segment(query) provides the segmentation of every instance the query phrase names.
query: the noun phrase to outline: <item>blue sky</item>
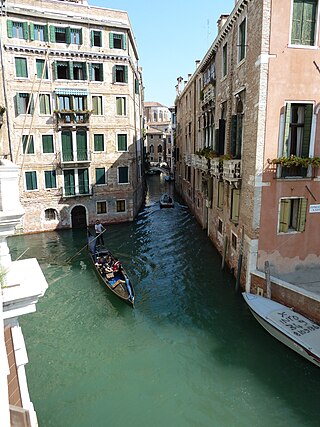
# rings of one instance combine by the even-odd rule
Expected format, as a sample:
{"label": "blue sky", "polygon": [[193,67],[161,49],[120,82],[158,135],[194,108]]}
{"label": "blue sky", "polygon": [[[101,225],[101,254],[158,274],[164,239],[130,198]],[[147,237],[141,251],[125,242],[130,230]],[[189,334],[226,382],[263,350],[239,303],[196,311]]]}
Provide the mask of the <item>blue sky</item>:
{"label": "blue sky", "polygon": [[145,89],[145,101],[159,102],[167,106],[173,105],[175,97],[175,86],[177,82],[177,77],[181,76],[186,80],[189,73],[193,73],[195,69],[195,61],[203,57],[217,35],[217,21],[221,14],[230,13],[234,6],[236,0],[204,0],[200,2],[193,0],[163,0],[150,2],[146,0],[88,0],[88,4],[114,9],[127,10],[137,43],[139,55],[139,63],[143,70],[143,77]]}

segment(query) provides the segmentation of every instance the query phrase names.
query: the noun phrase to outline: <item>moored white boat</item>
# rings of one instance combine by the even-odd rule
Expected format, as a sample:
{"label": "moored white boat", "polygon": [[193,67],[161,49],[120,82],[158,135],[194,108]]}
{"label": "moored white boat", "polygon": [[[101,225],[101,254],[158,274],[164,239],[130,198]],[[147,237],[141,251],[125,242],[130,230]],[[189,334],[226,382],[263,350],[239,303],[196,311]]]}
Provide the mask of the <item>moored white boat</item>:
{"label": "moored white boat", "polygon": [[285,306],[272,300],[256,295],[244,292],[243,296],[252,313],[258,322],[273,336],[293,350],[307,359],[320,368],[320,326],[302,315]]}

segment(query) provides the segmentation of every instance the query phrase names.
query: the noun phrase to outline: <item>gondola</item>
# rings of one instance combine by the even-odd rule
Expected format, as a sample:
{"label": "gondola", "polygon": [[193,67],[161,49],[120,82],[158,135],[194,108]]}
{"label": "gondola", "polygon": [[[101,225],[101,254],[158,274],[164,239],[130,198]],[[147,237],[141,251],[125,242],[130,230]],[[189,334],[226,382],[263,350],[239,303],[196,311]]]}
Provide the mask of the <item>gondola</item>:
{"label": "gondola", "polygon": [[164,193],[160,198],[160,208],[173,208],[174,206],[174,201],[172,197],[166,193]]}
{"label": "gondola", "polygon": [[89,254],[93,264],[96,273],[99,278],[109,290],[119,298],[134,308],[134,288],[127,274],[122,265],[112,254],[109,250],[101,246],[97,245],[97,240],[88,230],[88,246]]}

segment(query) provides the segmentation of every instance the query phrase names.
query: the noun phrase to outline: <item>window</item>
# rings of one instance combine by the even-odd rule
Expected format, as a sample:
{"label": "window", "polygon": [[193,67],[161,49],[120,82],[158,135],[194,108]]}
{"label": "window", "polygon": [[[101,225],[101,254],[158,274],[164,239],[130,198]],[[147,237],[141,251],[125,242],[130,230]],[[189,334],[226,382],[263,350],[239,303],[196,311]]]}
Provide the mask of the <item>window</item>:
{"label": "window", "polygon": [[32,171],[28,172],[25,172],[26,189],[27,191],[36,190],[37,188],[37,176],[36,171]]}
{"label": "window", "polygon": [[154,151],[154,146],[152,143],[150,146],[150,153],[152,153],[153,155]]}
{"label": "window", "polygon": [[72,69],[73,77],[71,74],[70,79],[73,80],[84,80],[87,78],[86,71],[86,63],[84,62],[73,62],[72,65]]}
{"label": "window", "polygon": [[118,167],[118,183],[121,184],[128,184],[129,182],[128,171],[128,167],[126,166],[124,167]]}
{"label": "window", "polygon": [[35,154],[34,145],[33,135],[23,135],[22,137],[23,153],[30,154]]}
{"label": "window", "polygon": [[135,94],[139,94],[139,80],[137,79],[135,79]]}
{"label": "window", "polygon": [[124,97],[116,97],[116,114],[119,115],[126,115],[126,98]]}
{"label": "window", "polygon": [[81,29],[71,28],[70,31],[70,43],[79,45],[82,44],[82,31]]}
{"label": "window", "polygon": [[89,176],[88,169],[78,169],[78,174],[79,190],[79,194],[89,194]]}
{"label": "window", "polygon": [[28,76],[27,63],[27,59],[25,58],[15,58],[15,63],[16,77],[20,77],[27,78]]}
{"label": "window", "polygon": [[[67,43],[67,28],[59,27],[51,27],[51,28],[54,33],[54,40],[50,40],[57,43]],[[68,28],[68,35],[70,35],[70,31]]]}
{"label": "window", "polygon": [[100,47],[102,46],[102,42],[101,31],[91,30],[91,45],[93,46]]}
{"label": "window", "polygon": [[42,135],[42,149],[44,154],[49,153],[54,153],[53,136],[54,135]]}
{"label": "window", "polygon": [[96,203],[96,213],[99,214],[103,214],[107,213],[107,205],[105,201],[101,201]]}
{"label": "window", "polygon": [[87,139],[87,133],[85,129],[83,128],[79,128],[76,132],[76,143],[77,161],[87,161],[88,159]]}
{"label": "window", "polygon": [[97,168],[95,169],[96,183],[97,185],[101,185],[106,184],[106,179],[105,168]]}
{"label": "window", "polygon": [[240,62],[245,58],[246,54],[246,20],[245,18],[239,26],[238,43],[238,62]]}
{"label": "window", "polygon": [[117,150],[120,151],[126,151],[128,150],[127,143],[127,135],[125,134],[118,134],[117,137]]}
{"label": "window", "polygon": [[162,153],[162,145],[159,144],[158,147],[158,153]]}
{"label": "window", "polygon": [[90,80],[93,81],[103,81],[103,64],[101,63],[91,63],[93,64],[89,64],[89,72]]}
{"label": "window", "polygon": [[116,212],[125,212],[126,210],[126,204],[125,200],[117,200],[116,203]]}
{"label": "window", "polygon": [[110,48],[113,49],[121,49],[125,50],[126,48],[126,36],[125,34],[111,33],[110,34],[110,39],[109,37],[110,43]]}
{"label": "window", "polygon": [[48,171],[44,171],[45,177],[45,187],[46,189],[55,188],[57,187],[56,178],[56,172],[55,170],[52,170]]}
{"label": "window", "polygon": [[240,189],[233,188],[231,194],[231,221],[236,222],[238,222],[239,218],[240,198]]}
{"label": "window", "polygon": [[16,104],[17,114],[32,114],[33,112],[33,99],[31,95],[27,93],[17,93],[16,98]]}
{"label": "window", "polygon": [[50,115],[51,114],[50,95],[48,94],[40,94],[39,96],[39,100],[40,114]]}
{"label": "window", "polygon": [[23,39],[27,40],[29,38],[28,23],[26,22],[14,22],[8,19],[7,24],[7,30],[8,38],[14,38]]}
{"label": "window", "polygon": [[156,122],[157,122],[157,113],[158,112],[154,111],[153,116],[153,121]]}
{"label": "window", "polygon": [[102,96],[93,96],[92,99],[92,114],[97,115],[101,115],[103,114],[102,109]]}
{"label": "window", "polygon": [[222,181],[218,181],[218,192],[217,207],[219,208],[223,208],[224,190],[224,182]]}
{"label": "window", "polygon": [[128,83],[128,67],[124,65],[115,65],[113,68],[113,83]]}
{"label": "window", "polygon": [[279,229],[279,233],[298,232],[302,232],[305,230],[305,226],[307,209],[307,198],[287,198],[285,199],[280,199]]}
{"label": "window", "polygon": [[283,148],[282,156],[287,157],[294,155],[301,157],[308,157],[309,155],[311,132],[311,128],[313,112],[313,104],[300,104],[286,103]]}
{"label": "window", "polygon": [[48,208],[50,209],[46,209],[44,213],[45,213],[45,220],[49,221],[56,220],[57,220],[58,216],[57,211],[54,209]]}
{"label": "window", "polygon": [[56,79],[70,79],[70,73],[69,62],[62,61],[58,61],[54,63],[55,67],[55,75]]}
{"label": "window", "polygon": [[78,95],[74,95],[72,101],[73,101],[72,104],[73,109],[77,111],[83,111],[87,109],[87,96]]}
{"label": "window", "polygon": [[[43,78],[44,79],[48,79],[48,70],[47,65],[45,65],[45,60],[41,59],[36,59],[36,68],[37,78],[39,79]],[[44,68],[45,67],[45,70]]]}
{"label": "window", "polygon": [[226,76],[228,72],[228,46],[226,43],[223,47],[222,52],[222,77]]}
{"label": "window", "polygon": [[48,28],[47,26],[30,23],[30,40],[46,41],[50,40],[48,38]]}
{"label": "window", "polygon": [[231,232],[231,245],[234,250],[237,250],[237,235],[235,233]]}
{"label": "window", "polygon": [[302,45],[313,46],[315,45],[316,23],[317,10],[318,0],[293,0],[292,28],[291,39],[291,43],[295,45]]}
{"label": "window", "polygon": [[64,179],[64,192],[65,196],[70,196],[75,195],[75,175],[74,170],[65,170],[63,171]]}
{"label": "window", "polygon": [[94,151],[97,152],[103,152],[104,150],[104,135],[102,134],[94,134]]}
{"label": "window", "polygon": [[68,162],[73,161],[73,152],[72,135],[70,130],[66,129],[61,132],[61,136],[62,156],[62,161],[64,162]]}
{"label": "window", "polygon": [[59,95],[58,98],[58,106],[59,110],[71,110],[72,102],[72,97],[68,95]]}
{"label": "window", "polygon": [[223,222],[219,217],[218,222],[218,231],[222,236],[223,232]]}

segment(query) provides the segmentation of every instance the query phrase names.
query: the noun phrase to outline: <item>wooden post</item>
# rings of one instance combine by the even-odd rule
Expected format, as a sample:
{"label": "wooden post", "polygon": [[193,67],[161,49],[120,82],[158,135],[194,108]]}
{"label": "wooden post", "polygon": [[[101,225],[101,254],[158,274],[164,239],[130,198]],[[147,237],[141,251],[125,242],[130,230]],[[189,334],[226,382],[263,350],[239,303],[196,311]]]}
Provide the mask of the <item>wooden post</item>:
{"label": "wooden post", "polygon": [[265,261],[265,275],[266,279],[267,297],[269,299],[271,299],[271,287],[270,274],[270,270],[269,261]]}
{"label": "wooden post", "polygon": [[237,292],[239,291],[240,283],[241,272],[242,264],[243,253],[244,235],[244,227],[242,226],[241,232],[241,236],[239,252],[238,264],[237,273],[236,283],[235,287],[235,291]]}

